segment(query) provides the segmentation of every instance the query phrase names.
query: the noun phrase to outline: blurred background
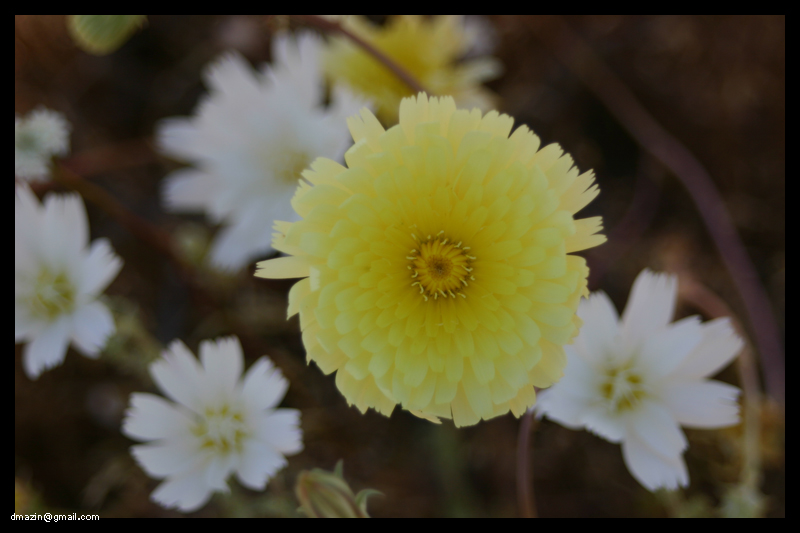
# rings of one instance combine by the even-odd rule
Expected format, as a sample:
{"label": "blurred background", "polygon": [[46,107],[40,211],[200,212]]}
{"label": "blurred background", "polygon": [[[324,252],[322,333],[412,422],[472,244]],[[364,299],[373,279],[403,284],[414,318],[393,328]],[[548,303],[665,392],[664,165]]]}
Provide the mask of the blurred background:
{"label": "blurred background", "polygon": [[[259,494],[232,485],[232,495],[215,497],[197,516],[297,516],[293,484],[301,469],[332,469],[340,458],[353,489],[374,488],[385,494],[370,501],[374,517],[517,517],[515,452],[519,421],[510,415],[458,431],[447,423],[438,427],[397,410],[391,419],[347,407],[331,377],[306,364],[297,318],[285,322],[286,296],[291,282],[255,280],[250,269],[233,278],[199,269],[199,278],[189,285],[163,255],[129,233],[105,213],[88,204],[92,238],[109,237],[126,266],[106,294],[117,318],[118,333],[98,363],[70,353],[64,364],[31,382],[22,371],[20,345],[15,352],[15,497],[29,509],[98,512],[103,516],[180,516],[148,501],[155,484],[134,462],[119,428],[131,392],[154,390],[145,369],[165,344],[180,337],[194,350],[202,339],[233,334],[240,336],[249,363],[267,353],[292,383],[284,405],[302,410],[305,450]],[[605,290],[622,310],[634,278],[644,268],[676,272],[713,290],[746,325],[743,304],[690,196],[677,179],[645,153],[604,105],[558,57],[558,32],[569,26],[612,69],[652,115],[706,166],[723,198],[767,292],[785,339],[785,17],[542,17],[499,16],[480,19],[491,38],[482,45],[503,64],[504,74],[486,85],[498,95],[499,109],[532,128],[546,143],[559,142],[582,170],[594,168],[602,194],[581,215],[602,215],[610,242],[587,254],[592,272],[590,288]],[[23,115],[40,104],[64,113],[73,125],[71,169],[105,189],[136,214],[171,233],[188,261],[199,263],[214,229],[202,217],[172,216],[162,210],[159,199],[161,179],[178,165],[155,154],[152,136],[157,120],[191,113],[204,91],[200,74],[206,63],[225,50],[237,48],[256,66],[270,59],[270,34],[278,27],[298,28],[291,20],[252,16],[148,16],[148,24],[115,53],[100,57],[81,52],[67,35],[64,16],[15,16],[15,112]],[[676,495],[650,494],[628,474],[618,445],[544,420],[533,435],[533,479],[540,516],[718,516],[727,490],[739,480],[742,458],[741,427],[715,431],[688,431],[691,488]],[[761,456],[767,516],[785,516],[784,416],[780,408],[766,401],[761,408]],[[734,364],[718,379],[740,385]],[[679,317],[702,311],[683,302]],[[47,183],[35,189],[41,193],[59,187]],[[387,17],[369,16],[380,25]]]}

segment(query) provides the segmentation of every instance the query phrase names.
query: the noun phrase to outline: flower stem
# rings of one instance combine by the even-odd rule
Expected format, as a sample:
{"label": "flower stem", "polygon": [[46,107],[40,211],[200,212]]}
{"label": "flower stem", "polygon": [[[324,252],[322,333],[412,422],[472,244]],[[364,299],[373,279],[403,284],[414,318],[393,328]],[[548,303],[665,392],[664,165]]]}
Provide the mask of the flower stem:
{"label": "flower stem", "polygon": [[431,96],[435,96],[428,90],[406,70],[392,59],[370,43],[366,41],[343,26],[340,23],[328,20],[318,15],[291,15],[289,16],[299,22],[309,25],[330,33],[338,33],[348,38],[381,63],[392,72],[416,93],[424,92]]}
{"label": "flower stem", "polygon": [[533,486],[530,474],[531,469],[530,462],[531,451],[530,440],[530,436],[535,427],[536,423],[532,408],[523,415],[520,426],[518,438],[517,453],[517,491],[519,512],[522,518],[536,518],[537,514]]}
{"label": "flower stem", "polygon": [[608,67],[590,45],[560,17],[551,17],[548,24],[536,22],[537,34],[551,50],[604,104],[620,123],[644,149],[673,172],[690,194],[731,276],[744,303],[758,349],[769,394],[782,408],[785,404],[785,359],[778,328],[769,299],[759,280],[758,274],[737,232],[720,194],[708,172],[695,156],[674,136],[655,120],[624,82]]}

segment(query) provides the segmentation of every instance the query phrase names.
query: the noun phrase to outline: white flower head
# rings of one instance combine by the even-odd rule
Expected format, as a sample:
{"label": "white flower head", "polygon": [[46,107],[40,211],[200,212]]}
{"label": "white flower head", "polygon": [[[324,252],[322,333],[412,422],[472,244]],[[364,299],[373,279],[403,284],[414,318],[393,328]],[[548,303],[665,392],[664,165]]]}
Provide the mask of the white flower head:
{"label": "white flower head", "polygon": [[726,317],[701,324],[696,316],[671,323],[676,302],[677,282],[675,276],[655,274],[645,269],[636,279],[625,311],[620,321],[611,300],[602,292],[595,293],[580,305],[578,313],[584,324],[573,346],[566,346],[568,362],[563,379],[540,396],[538,411],[567,427],[575,429],[582,427],[612,442],[621,443],[625,463],[634,477],[650,491],[663,488],[672,490],[689,485],[689,477],[682,455],[688,444],[680,426],[711,429],[735,425],[739,422],[738,388],[706,378],[727,365],[740,351],[742,343]]}
{"label": "white flower head", "polygon": [[70,341],[76,349],[87,357],[96,358],[115,328],[113,318],[108,310],[97,298],[117,275],[122,265],[121,259],[115,255],[108,241],[104,239],[95,240],[89,247],[89,231],[85,209],[79,195],[49,195],[42,206],[27,185],[17,185],[15,189],[15,342],[28,342],[23,351],[23,366],[27,375],[34,380],[44,371],[62,363]]}
{"label": "white flower head", "polygon": [[345,119],[363,107],[364,102],[342,87],[334,87],[329,107],[323,107],[324,92],[323,77],[318,65],[320,42],[317,36],[306,32],[295,39],[283,33],[273,39],[273,63],[256,72],[238,53],[230,52],[210,64],[205,73],[205,79],[211,93],[199,104],[194,117],[166,119],[158,129],[159,146],[165,154],[194,166],[174,172],[166,179],[163,199],[170,210],[185,212],[205,212],[213,221],[224,225],[211,248],[210,260],[212,265],[222,270],[237,270],[256,257],[268,255],[271,250],[273,220],[296,220],[290,201],[297,189],[302,172],[317,157],[341,158],[350,141]]}
{"label": "white flower head", "polygon": [[45,180],[49,179],[51,160],[52,156],[65,156],[69,151],[69,137],[71,126],[62,114],[45,108],[37,108],[23,118],[15,117],[15,176],[25,180]]}
{"label": "white flower head", "polygon": [[201,343],[199,362],[182,342],[174,341],[161,359],[151,365],[150,372],[159,387],[175,404],[152,394],[134,394],[123,425],[123,433],[136,440],[150,442],[132,447],[131,452],[143,469],[152,477],[165,480],[152,494],[152,499],[163,506],[189,512],[201,508],[216,491],[228,491],[227,479],[234,471],[241,484],[253,490],[263,490],[270,479],[287,464],[285,456],[298,453],[303,449],[299,410],[275,409],[286,393],[288,382],[266,357],[259,359],[242,378],[244,360],[239,339],[232,337]]}

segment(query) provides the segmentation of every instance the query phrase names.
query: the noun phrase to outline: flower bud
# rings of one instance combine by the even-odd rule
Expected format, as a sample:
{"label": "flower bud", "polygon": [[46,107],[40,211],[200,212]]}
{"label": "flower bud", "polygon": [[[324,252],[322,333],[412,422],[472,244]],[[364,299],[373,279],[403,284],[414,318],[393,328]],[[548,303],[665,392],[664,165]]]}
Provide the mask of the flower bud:
{"label": "flower bud", "polygon": [[106,55],[115,51],[123,45],[146,21],[146,15],[69,15],[67,21],[68,29],[76,45],[86,52],[95,55]]}
{"label": "flower bud", "polygon": [[334,472],[328,472],[318,469],[300,472],[296,487],[296,495],[301,504],[301,509],[309,518],[369,518],[366,507],[368,497],[377,493],[377,491],[363,490],[356,496],[342,476],[342,467],[340,462]]}

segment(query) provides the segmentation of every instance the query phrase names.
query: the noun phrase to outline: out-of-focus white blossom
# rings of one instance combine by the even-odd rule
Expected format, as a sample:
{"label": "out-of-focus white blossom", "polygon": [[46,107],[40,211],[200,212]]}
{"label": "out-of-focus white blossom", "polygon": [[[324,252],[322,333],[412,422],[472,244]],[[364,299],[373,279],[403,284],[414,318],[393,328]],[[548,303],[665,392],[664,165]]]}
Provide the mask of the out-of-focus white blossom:
{"label": "out-of-focus white blossom", "polygon": [[158,135],[160,148],[165,154],[194,165],[174,172],[168,177],[164,189],[164,202],[170,210],[182,212],[203,212],[223,227],[213,243],[210,258],[212,265],[223,270],[239,269],[253,259],[268,255],[271,250],[273,220],[297,220],[290,201],[296,191],[302,171],[317,157],[341,158],[349,143],[346,118],[363,107],[364,102],[342,87],[333,87],[330,106],[324,108],[324,81],[318,65],[319,38],[306,32],[295,39],[282,33],[272,41],[273,63],[256,72],[238,53],[229,53],[210,64],[205,73],[205,81],[211,92],[198,106],[194,117],[166,119],[159,127]]}
{"label": "out-of-focus white blossom", "polygon": [[671,323],[676,303],[677,281],[674,276],[655,274],[645,269],[635,281],[629,301],[621,320],[609,298],[602,292],[595,293],[580,305],[578,313],[584,324],[573,346],[567,346],[568,363],[563,379],[540,396],[537,411],[569,428],[584,428],[612,442],[621,443],[625,463],[634,477],[650,491],[660,488],[673,489],[688,486],[689,476],[682,455],[688,444],[680,426],[709,429],[735,425],[739,422],[738,388],[706,378],[727,365],[740,351],[742,343],[726,318],[703,323],[695,316]]}
{"label": "out-of-focus white blossom", "polygon": [[15,115],[15,177],[30,181],[49,179],[51,160],[52,156],[63,156],[69,152],[69,137],[71,126],[62,114],[45,108],[37,108],[22,119]]}
{"label": "out-of-focus white blossom", "polygon": [[263,490],[270,479],[287,464],[285,456],[298,453],[303,449],[299,410],[275,409],[286,393],[288,383],[266,357],[259,359],[242,378],[244,362],[241,345],[236,337],[206,342],[200,344],[200,361],[179,341],[173,342],[162,358],[151,365],[150,372],[157,385],[175,404],[153,394],[134,394],[123,427],[123,434],[148,444],[133,446],[131,452],[150,477],[166,480],[152,493],[152,499],[165,507],[191,512],[203,506],[215,491],[228,491],[227,479],[233,472],[244,486],[254,490]]}
{"label": "out-of-focus white blossom", "polygon": [[89,246],[89,229],[84,207],[79,195],[48,195],[43,206],[26,185],[18,185],[15,189],[15,343],[27,342],[23,355],[23,363],[26,374],[32,379],[62,362],[70,343],[85,356],[96,359],[115,328],[113,319],[108,309],[96,299],[116,276],[123,264],[106,239],[97,240]]}

